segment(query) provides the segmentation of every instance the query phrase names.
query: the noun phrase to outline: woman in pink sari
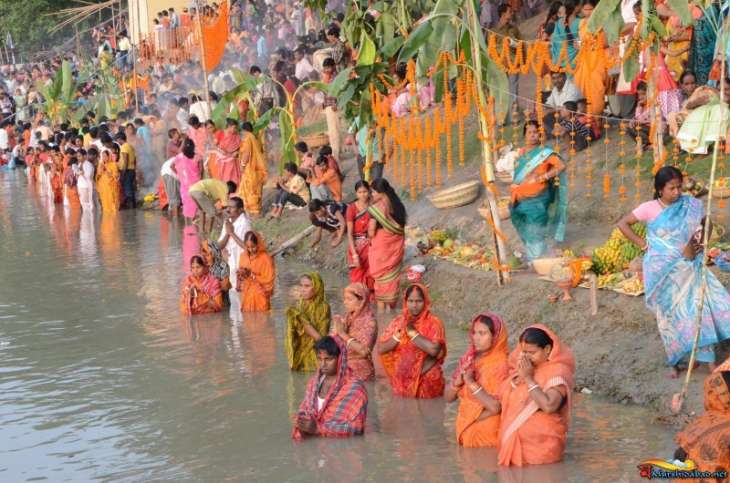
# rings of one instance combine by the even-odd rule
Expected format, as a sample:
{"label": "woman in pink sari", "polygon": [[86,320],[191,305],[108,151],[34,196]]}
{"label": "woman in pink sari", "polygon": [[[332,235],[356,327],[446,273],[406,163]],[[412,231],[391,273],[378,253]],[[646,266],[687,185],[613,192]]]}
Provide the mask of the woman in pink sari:
{"label": "woman in pink sari", "polygon": [[201,179],[201,173],[200,162],[195,153],[196,146],[192,140],[188,138],[184,142],[180,154],[177,155],[174,162],[175,168],[178,175],[180,186],[180,192],[183,209],[183,214],[186,219],[193,219],[197,211],[197,206],[195,202],[189,194],[189,188]]}
{"label": "woman in pink sari", "polygon": [[354,283],[347,286],[344,290],[343,298],[346,313],[343,317],[337,315],[333,318],[334,322],[333,335],[339,336],[345,342],[348,353],[348,366],[356,378],[366,381],[374,379],[375,373],[372,358],[372,350],[377,340],[377,322],[370,308],[370,290],[363,283]]}
{"label": "woman in pink sari", "polygon": [[208,136],[208,132],[205,126],[201,124],[197,116],[194,115],[190,117],[188,122],[190,127],[187,132],[187,137],[193,141],[195,148],[195,158],[199,161],[203,159],[205,155]]}
{"label": "woman in pink sari", "polygon": [[241,174],[238,159],[238,154],[240,143],[240,137],[237,127],[237,122],[233,119],[227,119],[226,123],[226,127],[220,139],[217,143],[216,155],[217,173],[217,178],[225,182],[232,181],[237,184],[240,182]]}
{"label": "woman in pink sari", "polygon": [[371,218],[368,230],[368,236],[371,241],[369,253],[369,262],[370,274],[374,280],[374,293],[378,306],[379,311],[389,310],[397,303],[401,271],[401,266],[404,255],[404,231],[406,220],[406,212],[403,204],[393,189],[385,178],[378,178],[371,185],[373,202],[368,209]]}

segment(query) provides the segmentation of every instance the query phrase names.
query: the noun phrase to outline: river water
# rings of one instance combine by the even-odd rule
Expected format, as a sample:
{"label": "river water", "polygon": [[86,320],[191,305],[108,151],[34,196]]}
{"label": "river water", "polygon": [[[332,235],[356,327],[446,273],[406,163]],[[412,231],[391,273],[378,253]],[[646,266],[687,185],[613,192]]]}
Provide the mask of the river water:
{"label": "river water", "polygon": [[[538,468],[497,470],[494,450],[463,450],[454,444],[453,423],[457,403],[391,399],[388,387],[381,382],[369,385],[370,401],[366,436],[349,440],[312,440],[297,444],[290,441],[290,417],[302,397],[308,376],[289,372],[282,342],[287,289],[306,268],[290,260],[279,260],[274,309],[270,315],[247,316],[219,314],[187,320],[178,310],[179,285],[184,273],[184,262],[196,249],[195,234],[155,212],[125,211],[115,216],[87,216],[55,206],[29,186],[21,172],[0,173],[0,442],[0,481],[48,480],[53,481],[347,481],[639,481],[637,465],[642,459],[672,456],[672,431],[653,423],[653,414],[643,408],[610,404],[591,396],[578,395],[565,463]],[[466,345],[466,334],[435,307],[447,324],[448,374]],[[345,274],[323,273],[335,313],[341,309],[340,289]]]}

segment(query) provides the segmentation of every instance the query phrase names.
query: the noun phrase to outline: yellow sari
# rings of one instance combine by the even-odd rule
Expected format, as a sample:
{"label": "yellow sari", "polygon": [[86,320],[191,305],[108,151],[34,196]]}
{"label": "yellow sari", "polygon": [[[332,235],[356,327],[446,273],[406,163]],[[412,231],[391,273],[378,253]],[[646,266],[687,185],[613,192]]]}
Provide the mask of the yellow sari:
{"label": "yellow sari", "polygon": [[306,274],[312,282],[314,292],[311,299],[298,302],[296,306],[289,307],[286,312],[287,322],[287,327],[285,335],[285,347],[290,369],[300,371],[313,371],[317,369],[316,354],[314,350],[315,340],[304,331],[304,324],[308,323],[322,336],[328,335],[330,329],[331,313],[330,307],[326,300],[323,281],[318,272]]}
{"label": "yellow sari", "polygon": [[238,191],[239,196],[243,199],[245,211],[250,214],[260,214],[262,207],[262,196],[263,186],[266,182],[267,172],[266,162],[260,142],[253,133],[244,131],[244,137],[240,144],[239,157],[239,161],[241,168],[241,178]]}
{"label": "yellow sari", "polygon": [[96,177],[97,189],[103,212],[118,212],[120,204],[120,173],[117,164],[108,157],[107,161],[103,161],[99,166]]}

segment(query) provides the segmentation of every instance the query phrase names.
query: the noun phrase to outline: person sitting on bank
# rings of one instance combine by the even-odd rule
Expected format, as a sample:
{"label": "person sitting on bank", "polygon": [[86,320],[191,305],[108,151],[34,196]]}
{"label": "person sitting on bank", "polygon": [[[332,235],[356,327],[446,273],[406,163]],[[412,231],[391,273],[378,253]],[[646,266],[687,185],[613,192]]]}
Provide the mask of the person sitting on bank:
{"label": "person sitting on bank", "polygon": [[[231,181],[224,182],[214,178],[208,178],[198,181],[189,188],[189,194],[201,211],[201,227],[204,232],[212,231],[216,217],[220,216],[222,211],[227,204],[229,196],[236,192],[237,184]],[[210,219],[210,227],[206,229],[206,214]]]}
{"label": "person sitting on bank", "polygon": [[346,224],[344,216],[346,211],[346,205],[331,201],[325,201],[314,199],[309,202],[310,221],[316,228],[314,238],[310,246],[315,247],[321,240],[323,230],[328,231],[332,237],[331,244],[332,248],[338,246],[343,240],[346,228]]}
{"label": "person sitting on bank", "polygon": [[547,138],[552,137],[554,126],[556,122],[556,113],[560,112],[566,102],[576,102],[583,97],[580,91],[573,81],[567,78],[567,75],[563,72],[554,72],[551,76],[552,85],[553,85],[551,92],[545,103],[546,107],[544,114],[543,124]]}
{"label": "person sitting on bank", "polygon": [[294,147],[297,155],[299,159],[299,172],[302,177],[307,177],[313,172],[315,160],[313,154],[310,150],[306,142],[301,141],[296,143]]}
{"label": "person sitting on bank", "polygon": [[318,369],[307,385],[305,396],[296,415],[292,437],[296,441],[301,441],[307,437],[348,437],[363,434],[367,415],[368,394],[364,382],[354,376],[347,363],[347,351],[344,343],[339,337],[325,336],[316,342],[315,349],[317,355]]}
{"label": "person sitting on bank", "polygon": [[342,199],[342,182],[340,177],[335,170],[329,166],[329,162],[326,155],[320,154],[317,160],[312,174],[308,180],[310,187],[312,199],[323,200],[333,200],[340,203]]}
{"label": "person sitting on bank", "polygon": [[579,120],[579,114],[577,111],[577,103],[572,101],[568,101],[564,105],[560,112],[560,125],[554,128],[555,134],[563,137],[569,142],[574,141],[575,151],[583,151],[588,145],[592,135],[591,129],[585,124]]}
{"label": "person sitting on bank", "polygon": [[301,208],[306,206],[310,200],[310,193],[305,181],[298,173],[297,165],[291,162],[284,165],[284,170],[282,176],[277,182],[277,192],[275,200],[272,206],[272,210],[269,214],[269,218],[279,218],[282,214],[285,207],[290,204],[297,208]]}

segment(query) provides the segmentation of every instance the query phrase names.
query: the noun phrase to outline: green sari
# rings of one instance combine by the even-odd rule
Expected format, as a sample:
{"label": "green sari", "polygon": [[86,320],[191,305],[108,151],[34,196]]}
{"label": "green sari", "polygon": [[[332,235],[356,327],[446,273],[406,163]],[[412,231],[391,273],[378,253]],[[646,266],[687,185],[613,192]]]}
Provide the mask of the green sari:
{"label": "green sari", "polygon": [[316,354],[314,350],[315,340],[304,331],[304,324],[308,323],[322,336],[328,335],[330,329],[331,313],[330,307],[325,298],[324,285],[320,273],[314,272],[305,275],[312,280],[314,295],[310,300],[299,301],[296,306],[289,307],[286,312],[287,324],[285,338],[285,347],[290,369],[300,371],[313,371],[317,369]]}
{"label": "green sari", "polygon": [[[551,179],[546,189],[534,197],[521,200],[512,206],[510,215],[512,223],[524,244],[526,249],[528,260],[533,260],[543,255],[547,248],[547,239],[552,238],[560,243],[564,240],[567,221],[568,200],[567,195],[567,180],[564,171],[559,176],[559,184]],[[549,147],[538,147],[521,156],[517,161],[514,178],[514,183],[519,185],[526,179],[529,174],[541,165],[552,155],[558,155]]]}

